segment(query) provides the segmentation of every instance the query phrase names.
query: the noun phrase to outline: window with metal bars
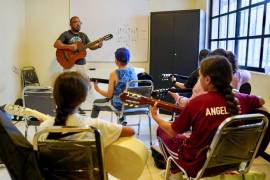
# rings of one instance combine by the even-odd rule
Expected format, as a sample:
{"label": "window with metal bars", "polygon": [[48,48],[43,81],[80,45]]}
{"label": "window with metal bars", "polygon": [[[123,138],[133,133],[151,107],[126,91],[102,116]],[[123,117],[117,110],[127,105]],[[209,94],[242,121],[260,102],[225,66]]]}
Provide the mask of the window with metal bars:
{"label": "window with metal bars", "polygon": [[212,51],[217,48],[221,48],[229,50],[233,52],[237,55],[238,59],[238,63],[240,67],[249,70],[263,72],[266,65],[270,66],[270,0],[210,0],[210,4],[209,39],[209,46]]}

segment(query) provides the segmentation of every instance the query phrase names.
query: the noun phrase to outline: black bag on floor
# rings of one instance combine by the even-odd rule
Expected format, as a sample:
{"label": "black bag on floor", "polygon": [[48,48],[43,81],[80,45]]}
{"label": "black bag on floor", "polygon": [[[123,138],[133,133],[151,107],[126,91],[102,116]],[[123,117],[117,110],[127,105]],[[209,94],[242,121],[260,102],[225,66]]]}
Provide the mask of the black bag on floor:
{"label": "black bag on floor", "polygon": [[7,169],[12,180],[31,180],[33,179],[38,180],[42,180],[43,178],[39,170],[38,162],[37,161],[35,152],[30,142],[28,142],[18,129],[17,129],[6,115],[1,111],[0,112],[0,155],[1,161],[4,163]]}
{"label": "black bag on floor", "polygon": [[151,150],[152,156],[154,160],[155,164],[156,167],[160,169],[166,169],[166,162],[164,158],[159,149],[160,148],[154,147],[156,146],[151,146]]}

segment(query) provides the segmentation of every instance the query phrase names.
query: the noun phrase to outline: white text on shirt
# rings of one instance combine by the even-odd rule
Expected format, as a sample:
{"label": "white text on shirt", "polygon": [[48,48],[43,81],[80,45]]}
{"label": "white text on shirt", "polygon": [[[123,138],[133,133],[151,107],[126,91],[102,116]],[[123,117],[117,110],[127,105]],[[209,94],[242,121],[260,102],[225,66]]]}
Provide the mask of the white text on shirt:
{"label": "white text on shirt", "polygon": [[206,111],[206,116],[220,115],[224,115],[229,114],[227,111],[225,106],[220,106],[222,107],[215,107],[207,108]]}

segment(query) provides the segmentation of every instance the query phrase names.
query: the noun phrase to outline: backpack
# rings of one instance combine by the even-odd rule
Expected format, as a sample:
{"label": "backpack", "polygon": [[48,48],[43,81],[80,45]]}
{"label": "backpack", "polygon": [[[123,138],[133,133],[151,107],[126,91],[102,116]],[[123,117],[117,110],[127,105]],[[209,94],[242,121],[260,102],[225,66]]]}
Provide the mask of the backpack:
{"label": "backpack", "polygon": [[[152,76],[145,72],[144,72],[137,74],[138,81],[139,80],[149,80],[153,82],[153,80]],[[138,86],[151,86],[151,84],[146,82],[142,82],[138,83]]]}

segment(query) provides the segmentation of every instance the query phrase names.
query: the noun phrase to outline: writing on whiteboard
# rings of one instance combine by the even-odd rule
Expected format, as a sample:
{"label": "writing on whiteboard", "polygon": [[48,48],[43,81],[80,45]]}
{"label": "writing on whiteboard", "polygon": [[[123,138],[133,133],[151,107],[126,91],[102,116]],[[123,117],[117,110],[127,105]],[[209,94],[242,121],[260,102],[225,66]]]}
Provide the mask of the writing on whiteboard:
{"label": "writing on whiteboard", "polygon": [[139,41],[147,41],[147,33],[148,33],[146,29],[142,29],[138,27],[134,27],[127,24],[123,24],[123,25],[117,28],[116,35],[115,35],[117,43],[118,43],[125,47],[131,47]]}

